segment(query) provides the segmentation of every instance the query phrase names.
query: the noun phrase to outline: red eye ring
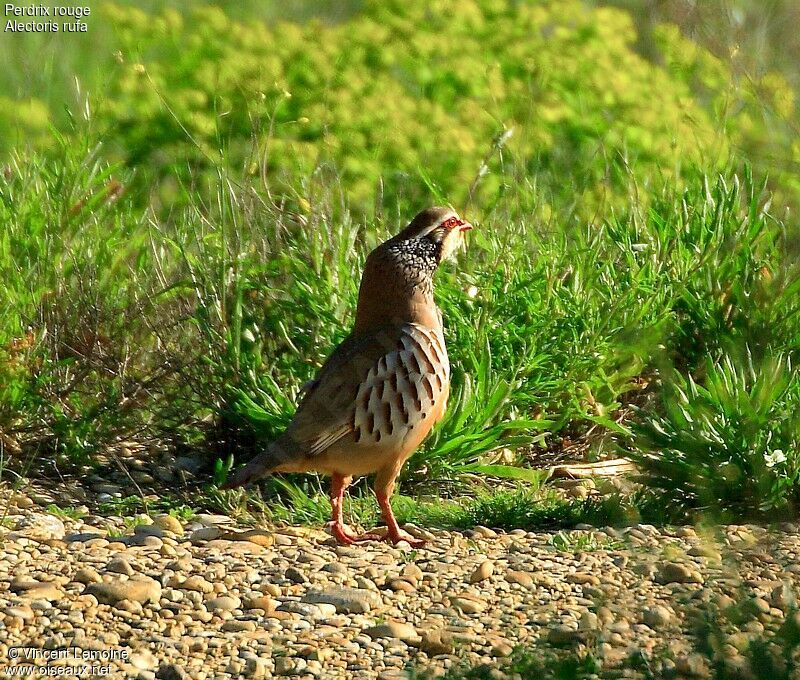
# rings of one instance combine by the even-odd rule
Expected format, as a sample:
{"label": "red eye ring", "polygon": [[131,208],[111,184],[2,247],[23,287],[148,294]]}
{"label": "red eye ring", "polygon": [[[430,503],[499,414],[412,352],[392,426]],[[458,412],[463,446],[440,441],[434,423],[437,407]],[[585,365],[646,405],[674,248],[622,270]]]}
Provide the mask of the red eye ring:
{"label": "red eye ring", "polygon": [[441,224],[442,228],[451,229],[465,224],[465,222],[456,217],[450,217]]}

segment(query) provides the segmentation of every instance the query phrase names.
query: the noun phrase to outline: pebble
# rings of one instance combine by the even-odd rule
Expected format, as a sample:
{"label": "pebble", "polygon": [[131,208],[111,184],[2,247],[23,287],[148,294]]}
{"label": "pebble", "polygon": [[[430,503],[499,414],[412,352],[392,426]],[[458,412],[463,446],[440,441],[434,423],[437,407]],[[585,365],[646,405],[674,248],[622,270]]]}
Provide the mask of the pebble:
{"label": "pebble", "polygon": [[654,605],[643,612],[642,620],[646,625],[655,630],[660,630],[669,625],[672,619],[672,615],[670,611],[667,607],[660,605]]}
{"label": "pebble", "polygon": [[17,538],[26,538],[38,541],[53,540],[58,540],[63,539],[66,533],[66,529],[63,521],[52,515],[34,512],[22,516],[16,523],[12,532],[7,535],[9,539],[14,540]]}
{"label": "pebble", "polygon": [[484,560],[475,570],[470,577],[470,583],[474,584],[489,579],[494,572],[494,563],[490,560]]}
{"label": "pebble", "polygon": [[533,578],[529,573],[515,570],[508,570],[505,576],[507,582],[520,585],[525,588],[533,588],[534,584]]}
{"label": "pebble", "polygon": [[662,562],[657,569],[657,580],[661,583],[702,583],[705,581],[699,571],[692,569],[685,564],[674,562]]}
{"label": "pebble", "polygon": [[233,611],[240,608],[241,602],[238,597],[226,596],[222,596],[220,597],[212,598],[206,601],[205,604],[206,608],[210,611],[216,610],[223,611]]}
{"label": "pebble", "polygon": [[712,673],[707,657],[697,653],[696,616],[712,606],[733,620],[722,636],[713,667],[744,678],[750,642],[770,636],[793,615],[800,569],[794,569],[800,550],[800,536],[748,526],[723,530],[714,544],[687,527],[671,529],[640,525],[629,531],[583,527],[570,532],[570,536],[609,536],[615,546],[596,550],[554,551],[548,532],[473,530],[469,534],[435,531],[425,547],[412,552],[381,543],[335,547],[326,533],[301,527],[240,530],[220,515],[197,517],[178,530],[177,518],[163,514],[131,533],[122,518],[83,517],[83,522],[57,518],[65,532],[47,520],[20,521],[27,510],[10,518],[14,528],[49,527],[51,537],[38,540],[20,534],[0,544],[0,609],[0,655],[35,638],[53,649],[75,645],[85,649],[127,648],[131,654],[127,662],[112,662],[111,677],[189,679],[295,677],[301,680],[342,678],[398,680],[410,668],[440,676],[462,664],[487,670],[481,677],[511,679],[505,668],[516,646],[570,655],[595,644],[602,677],[638,678],[629,659],[646,654],[655,677],[706,678]]}
{"label": "pebble", "polygon": [[114,604],[125,599],[141,603],[150,602],[156,603],[160,600],[162,588],[159,582],[151,578],[143,577],[136,579],[116,579],[87,585],[84,592],[88,595],[94,595],[98,602],[106,604]]}
{"label": "pebble", "polygon": [[128,559],[118,558],[114,558],[107,564],[106,571],[123,575],[132,576],[135,572]]}
{"label": "pebble", "polygon": [[382,606],[382,600],[378,594],[369,590],[344,587],[332,587],[322,591],[311,591],[304,596],[302,601],[313,604],[328,604],[333,605],[338,613],[355,614],[365,613]]}
{"label": "pebble", "polygon": [[461,594],[463,595],[451,596],[450,599],[450,603],[452,607],[461,611],[465,614],[479,614],[486,610],[487,607],[487,603],[474,596],[467,594]]}
{"label": "pebble", "polygon": [[395,621],[389,621],[369,628],[365,631],[372,639],[383,638],[396,638],[402,640],[415,639],[420,637],[413,626],[403,623]]}
{"label": "pebble", "polygon": [[451,634],[441,630],[434,630],[423,633],[419,646],[420,650],[424,652],[430,657],[434,657],[439,655],[450,654],[455,650],[454,642]]}
{"label": "pebble", "polygon": [[555,646],[572,645],[584,642],[586,638],[586,633],[573,628],[565,624],[561,624],[550,628],[547,637],[547,642]]}
{"label": "pebble", "polygon": [[163,515],[160,515],[154,518],[153,525],[165,532],[171,533],[177,536],[184,536],[184,528],[180,521],[175,517],[168,514]]}

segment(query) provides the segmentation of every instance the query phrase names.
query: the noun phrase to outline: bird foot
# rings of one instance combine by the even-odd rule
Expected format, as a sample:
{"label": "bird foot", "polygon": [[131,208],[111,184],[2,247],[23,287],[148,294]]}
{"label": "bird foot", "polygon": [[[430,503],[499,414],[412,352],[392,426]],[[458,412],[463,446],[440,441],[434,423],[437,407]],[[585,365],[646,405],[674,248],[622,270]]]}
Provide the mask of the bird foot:
{"label": "bird foot", "polygon": [[406,531],[400,530],[393,532],[384,528],[380,528],[376,531],[359,534],[352,533],[350,529],[342,523],[329,522],[327,526],[338,543],[345,545],[350,545],[354,543],[373,541],[381,542],[386,541],[396,544],[400,542],[404,542],[408,544],[413,548],[419,548],[425,545],[425,541],[414,537]]}
{"label": "bird foot", "polygon": [[365,533],[355,537],[354,539],[356,542],[379,541],[383,541],[387,537],[378,533],[370,532]]}
{"label": "bird foot", "polygon": [[348,531],[344,524],[335,522],[329,522],[327,525],[337,542],[343,545],[350,545],[359,540],[360,537]]}
{"label": "bird foot", "polygon": [[387,533],[386,538],[396,545],[398,543],[402,541],[408,543],[413,548],[422,548],[425,544],[425,540],[416,538],[407,532],[402,530],[398,530],[400,531]]}

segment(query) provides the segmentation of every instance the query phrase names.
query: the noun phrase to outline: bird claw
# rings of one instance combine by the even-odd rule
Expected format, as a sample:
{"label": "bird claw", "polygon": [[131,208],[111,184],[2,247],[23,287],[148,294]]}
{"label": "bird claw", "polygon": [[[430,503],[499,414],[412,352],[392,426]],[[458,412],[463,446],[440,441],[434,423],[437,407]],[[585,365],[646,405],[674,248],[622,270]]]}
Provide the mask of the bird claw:
{"label": "bird claw", "polygon": [[377,533],[367,532],[356,537],[353,539],[357,542],[376,541],[384,541],[386,538],[386,536]]}
{"label": "bird claw", "polygon": [[330,530],[332,535],[339,544],[346,545],[350,545],[360,539],[358,536],[348,532],[344,524],[333,522],[329,522],[327,526]]}
{"label": "bird claw", "polygon": [[351,533],[345,525],[334,522],[330,522],[326,525],[337,542],[343,545],[373,541],[381,542],[386,541],[396,545],[400,542],[405,542],[413,548],[420,548],[424,546],[425,540],[415,538],[407,532],[401,530],[395,533],[388,531],[385,533],[367,532],[362,534],[357,534]]}
{"label": "bird claw", "polygon": [[400,542],[406,542],[413,548],[420,548],[424,546],[426,541],[422,539],[415,538],[405,531],[398,531],[400,532],[387,534],[387,538],[395,545]]}

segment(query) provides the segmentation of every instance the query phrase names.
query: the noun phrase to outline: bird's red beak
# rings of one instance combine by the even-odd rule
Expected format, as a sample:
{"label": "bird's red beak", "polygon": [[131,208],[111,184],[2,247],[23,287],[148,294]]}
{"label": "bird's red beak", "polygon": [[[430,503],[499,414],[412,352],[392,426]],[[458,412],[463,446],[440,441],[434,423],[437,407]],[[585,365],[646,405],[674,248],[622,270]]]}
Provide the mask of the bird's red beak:
{"label": "bird's red beak", "polygon": [[474,228],[473,227],[470,223],[466,222],[460,226],[459,229],[460,232],[465,232],[470,230]]}

